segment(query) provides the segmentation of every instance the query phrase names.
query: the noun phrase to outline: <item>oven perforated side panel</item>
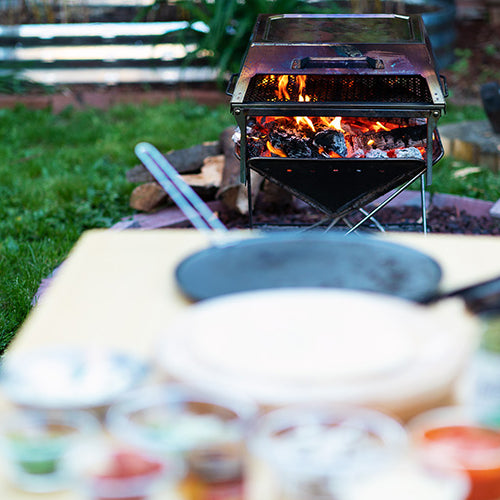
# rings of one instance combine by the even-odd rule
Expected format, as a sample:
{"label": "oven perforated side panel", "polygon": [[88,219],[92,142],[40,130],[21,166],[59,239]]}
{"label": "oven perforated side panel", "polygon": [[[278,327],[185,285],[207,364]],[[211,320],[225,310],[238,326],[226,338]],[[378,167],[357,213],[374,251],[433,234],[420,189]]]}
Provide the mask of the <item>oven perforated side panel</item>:
{"label": "oven perforated side panel", "polygon": [[[310,102],[366,102],[389,103],[433,103],[426,79],[419,75],[307,75],[304,93],[310,98]],[[299,101],[299,84],[295,75],[289,75],[287,89],[290,99],[279,99],[278,94],[278,79],[280,75],[264,75],[258,74],[251,79],[243,102],[280,102]]]}

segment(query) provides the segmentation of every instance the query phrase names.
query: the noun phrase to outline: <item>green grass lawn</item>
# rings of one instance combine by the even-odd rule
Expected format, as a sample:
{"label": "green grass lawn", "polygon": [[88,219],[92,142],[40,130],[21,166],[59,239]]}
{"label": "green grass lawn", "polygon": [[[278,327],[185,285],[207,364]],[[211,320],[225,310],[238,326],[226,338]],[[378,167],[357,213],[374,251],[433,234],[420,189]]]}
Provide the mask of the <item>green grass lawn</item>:
{"label": "green grass lawn", "polygon": [[32,298],[42,279],[48,276],[63,260],[82,232],[88,229],[107,227],[134,211],[128,206],[129,196],[134,186],[126,180],[126,171],[139,162],[132,151],[139,141],[149,141],[163,151],[187,147],[204,141],[217,139],[221,130],[234,122],[226,106],[209,108],[190,102],[178,102],[152,106],[140,105],[120,105],[106,111],[91,109],[80,111],[69,109],[56,116],[48,110],[32,110],[21,107],[0,110],[0,353],[4,350],[30,310]]}
{"label": "green grass lawn", "polygon": [[[481,168],[480,171],[472,171],[464,177],[460,174],[464,173],[466,168],[472,165],[446,156],[433,167],[433,179],[429,191],[434,192],[454,194],[491,201],[495,201],[500,198],[500,175],[493,172],[487,168]],[[487,118],[482,107],[470,106],[464,107],[460,107],[449,104],[447,107],[447,114],[440,119],[438,126],[454,122],[465,121],[486,120]]]}
{"label": "green grass lawn", "polygon": [[[133,212],[128,205],[129,196],[134,186],[126,180],[125,172],[139,162],[132,151],[139,141],[149,141],[163,151],[184,148],[204,141],[216,139],[223,128],[235,123],[227,106],[209,108],[190,102],[177,102],[158,105],[120,105],[105,111],[90,109],[80,111],[69,109],[55,116],[48,110],[31,110],[21,107],[0,110],[0,353],[5,349],[31,308],[31,301],[42,279],[48,276],[63,260],[82,232],[88,229],[107,227]],[[500,197],[500,177],[486,170],[462,178],[453,175],[466,165],[446,157],[435,168],[432,190],[494,200]],[[451,108],[442,123],[466,119],[485,119],[480,108]]]}

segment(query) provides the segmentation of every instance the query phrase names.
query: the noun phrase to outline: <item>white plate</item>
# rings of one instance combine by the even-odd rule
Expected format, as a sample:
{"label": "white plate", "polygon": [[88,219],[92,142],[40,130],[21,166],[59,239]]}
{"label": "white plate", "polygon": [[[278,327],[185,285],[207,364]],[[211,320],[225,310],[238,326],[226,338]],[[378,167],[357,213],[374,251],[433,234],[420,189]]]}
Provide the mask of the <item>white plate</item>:
{"label": "white plate", "polygon": [[266,406],[323,401],[365,404],[395,412],[424,398],[440,398],[455,380],[470,351],[475,332],[475,322],[465,315],[462,305],[452,301],[454,313],[448,314],[445,307],[425,307],[402,299],[359,291],[310,289],[285,289],[237,294],[210,300],[194,305],[162,335],[156,353],[160,367],[176,379],[208,389],[243,394]]}
{"label": "white plate", "polygon": [[84,349],[73,347],[50,347],[30,352],[6,357],[3,362],[0,374],[0,384],[7,397],[14,402],[23,405],[44,408],[87,408],[108,405],[125,392],[142,381],[148,370],[146,364],[126,354],[99,349]]}

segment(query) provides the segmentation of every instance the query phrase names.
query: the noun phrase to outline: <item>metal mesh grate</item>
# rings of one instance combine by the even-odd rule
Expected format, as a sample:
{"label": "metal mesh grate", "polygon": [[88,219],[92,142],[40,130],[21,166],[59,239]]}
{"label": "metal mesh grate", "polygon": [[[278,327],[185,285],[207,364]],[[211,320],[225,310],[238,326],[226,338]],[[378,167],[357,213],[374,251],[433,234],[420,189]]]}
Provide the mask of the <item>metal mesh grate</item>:
{"label": "metal mesh grate", "polygon": [[[433,103],[426,80],[419,75],[307,75],[305,87],[303,94],[309,96],[309,102],[338,102],[419,103]],[[299,101],[299,83],[296,75],[288,75],[288,82],[286,89],[290,97],[285,99],[278,97],[278,79],[281,75],[255,75],[250,82],[243,102],[276,102]]]}

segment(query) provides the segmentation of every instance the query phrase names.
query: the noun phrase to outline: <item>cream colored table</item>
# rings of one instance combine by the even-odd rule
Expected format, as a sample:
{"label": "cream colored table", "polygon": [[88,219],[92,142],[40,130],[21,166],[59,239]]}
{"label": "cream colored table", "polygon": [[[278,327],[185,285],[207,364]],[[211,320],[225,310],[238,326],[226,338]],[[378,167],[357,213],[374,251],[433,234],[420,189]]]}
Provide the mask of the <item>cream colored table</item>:
{"label": "cream colored table", "polygon": [[[129,231],[95,230],[85,233],[77,243],[36,307],[31,312],[8,350],[6,355],[53,344],[97,345],[125,350],[146,358],[152,355],[156,338],[189,303],[177,289],[174,276],[174,268],[186,255],[211,244],[206,236],[195,230],[181,230]],[[427,235],[394,233],[380,236],[422,250],[435,258],[443,268],[442,290],[448,290],[500,275],[500,237],[448,235]],[[47,498],[58,500],[78,498],[75,493],[69,492],[46,495],[32,495],[19,492],[0,479],[0,499]]]}
{"label": "cream colored table", "polygon": [[[132,350],[136,354],[146,356],[150,354],[153,340],[189,302],[178,292],[174,277],[174,268],[185,256],[210,244],[205,235],[195,231],[183,230],[127,231],[94,230],[86,233],[79,240],[39,303],[30,314],[10,347],[9,352],[30,349],[55,343],[86,345],[93,344]],[[500,237],[448,235],[427,235],[394,233],[383,237],[409,245],[425,252],[437,259],[443,269],[442,290],[449,290],[500,274]]]}

